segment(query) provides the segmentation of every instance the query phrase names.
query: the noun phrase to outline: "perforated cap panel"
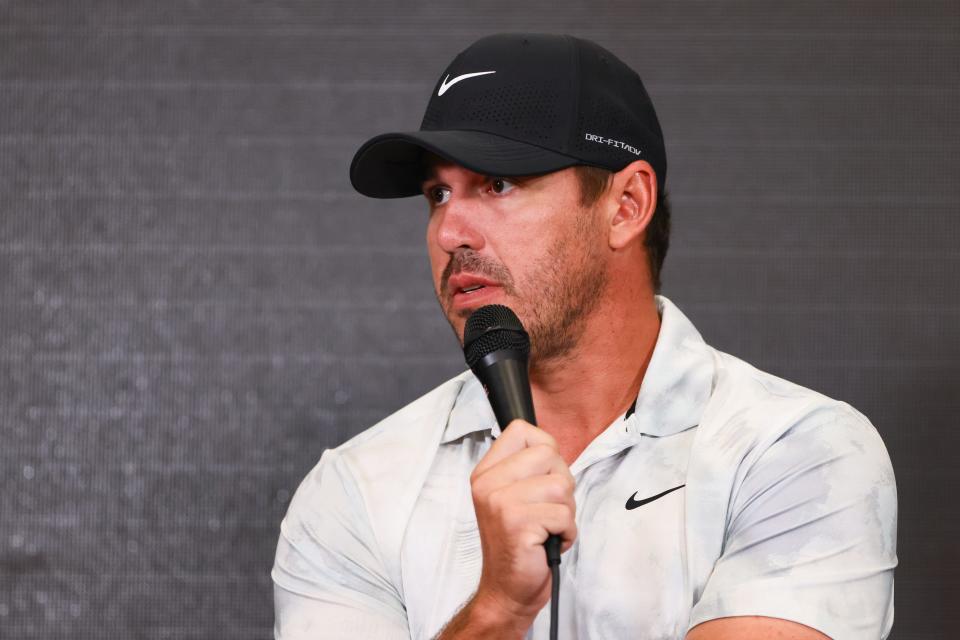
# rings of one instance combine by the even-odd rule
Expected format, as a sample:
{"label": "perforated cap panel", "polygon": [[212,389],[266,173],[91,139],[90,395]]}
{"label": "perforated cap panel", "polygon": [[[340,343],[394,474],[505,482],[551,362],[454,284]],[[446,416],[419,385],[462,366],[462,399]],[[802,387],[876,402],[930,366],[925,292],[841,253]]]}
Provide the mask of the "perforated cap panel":
{"label": "perforated cap panel", "polygon": [[442,108],[439,101],[432,101],[423,121],[422,130],[460,129],[466,127],[475,128],[477,123],[484,123],[485,130],[517,139],[544,142],[548,143],[556,138],[560,123],[559,102],[559,91],[544,83],[516,83],[496,87],[486,92],[462,92]]}

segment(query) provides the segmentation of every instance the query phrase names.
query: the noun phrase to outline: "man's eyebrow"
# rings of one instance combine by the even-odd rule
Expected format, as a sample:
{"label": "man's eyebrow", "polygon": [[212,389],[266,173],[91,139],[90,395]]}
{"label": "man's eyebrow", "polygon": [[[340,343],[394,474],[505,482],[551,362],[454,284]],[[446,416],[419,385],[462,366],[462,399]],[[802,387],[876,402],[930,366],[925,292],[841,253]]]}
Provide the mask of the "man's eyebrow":
{"label": "man's eyebrow", "polygon": [[[535,174],[516,176],[509,176],[494,174],[481,174],[486,182],[496,179],[504,179],[515,184],[522,185],[534,180],[540,176],[540,174]],[[423,167],[423,177],[421,181],[421,188],[425,187],[427,183],[439,180],[436,161],[429,163],[425,163]]]}
{"label": "man's eyebrow", "polygon": [[534,174],[532,175],[506,176],[507,175],[493,175],[485,176],[486,180],[498,179],[502,179],[517,185],[524,185],[541,176]]}

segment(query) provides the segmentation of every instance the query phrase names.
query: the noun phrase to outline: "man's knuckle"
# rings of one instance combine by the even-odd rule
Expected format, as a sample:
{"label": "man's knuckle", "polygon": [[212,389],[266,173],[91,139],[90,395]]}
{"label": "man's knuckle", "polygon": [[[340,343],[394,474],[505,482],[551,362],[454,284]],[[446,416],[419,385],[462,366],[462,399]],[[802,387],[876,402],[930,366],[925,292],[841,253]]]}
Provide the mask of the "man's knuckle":
{"label": "man's knuckle", "polygon": [[547,486],[547,496],[550,501],[560,503],[566,502],[569,492],[566,483],[551,478]]}
{"label": "man's knuckle", "polygon": [[529,424],[520,419],[513,419],[508,425],[505,432],[513,436],[520,436],[525,434],[530,426]]}
{"label": "man's knuckle", "polygon": [[553,447],[546,443],[540,443],[531,447],[539,459],[545,460],[549,460],[556,455],[556,451]]}

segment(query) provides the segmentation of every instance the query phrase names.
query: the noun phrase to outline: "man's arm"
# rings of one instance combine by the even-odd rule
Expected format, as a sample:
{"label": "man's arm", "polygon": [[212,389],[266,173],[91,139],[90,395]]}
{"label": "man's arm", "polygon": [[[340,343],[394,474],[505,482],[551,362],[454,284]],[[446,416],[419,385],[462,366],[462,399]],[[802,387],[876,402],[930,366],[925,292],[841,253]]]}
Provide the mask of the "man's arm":
{"label": "man's arm", "polygon": [[693,628],[686,636],[686,640],[830,640],[827,636],[805,625],[781,619],[755,616],[743,616],[715,619],[702,623]]}
{"label": "man's arm", "polygon": [[338,639],[407,640],[410,636],[405,612],[400,596],[388,577],[358,491],[350,473],[336,451],[327,451],[298,489],[283,521],[273,571],[275,607],[275,637],[279,640]]}
{"label": "man's arm", "polygon": [[868,420],[848,406],[837,403],[806,415],[777,438],[749,454],[742,465],[742,479],[733,486],[723,550],[691,614],[690,639],[737,636],[763,635],[764,625],[783,632],[785,638],[822,637],[799,635],[805,626],[831,638],[873,640],[887,636],[893,619],[893,570],[896,565],[896,490],[892,467],[884,445]]}
{"label": "man's arm", "polygon": [[487,600],[481,595],[475,594],[446,625],[436,640],[475,640],[493,638],[506,640],[522,638],[531,624],[531,619],[525,616],[510,616],[500,603]]}

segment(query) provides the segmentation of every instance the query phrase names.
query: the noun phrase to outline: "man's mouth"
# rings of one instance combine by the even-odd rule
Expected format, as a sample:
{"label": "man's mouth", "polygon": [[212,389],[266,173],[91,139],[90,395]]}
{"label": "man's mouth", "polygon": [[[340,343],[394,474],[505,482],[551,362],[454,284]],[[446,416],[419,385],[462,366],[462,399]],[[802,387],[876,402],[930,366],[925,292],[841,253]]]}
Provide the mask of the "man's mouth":
{"label": "man's mouth", "polygon": [[502,290],[499,282],[482,275],[462,272],[452,276],[447,283],[446,294],[450,310],[461,313],[478,305],[495,301],[496,294]]}
{"label": "man's mouth", "polygon": [[452,296],[463,294],[470,294],[489,287],[497,285],[495,281],[480,275],[468,273],[460,273],[452,276],[447,283],[448,290]]}

